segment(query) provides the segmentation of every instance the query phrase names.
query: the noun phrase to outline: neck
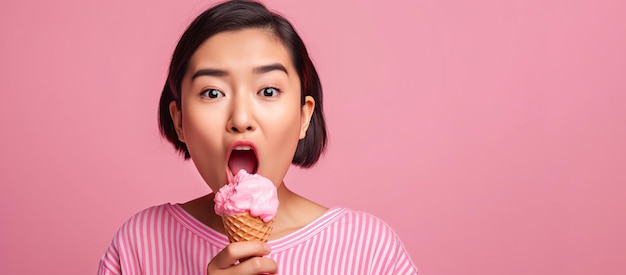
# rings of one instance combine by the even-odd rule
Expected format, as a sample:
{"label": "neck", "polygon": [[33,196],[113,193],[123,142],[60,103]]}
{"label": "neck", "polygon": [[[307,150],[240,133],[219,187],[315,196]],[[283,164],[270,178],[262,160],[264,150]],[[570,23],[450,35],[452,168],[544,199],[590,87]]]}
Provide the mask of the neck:
{"label": "neck", "polygon": [[327,208],[313,202],[295,193],[288,188],[284,182],[277,188],[279,201],[279,205],[274,224],[274,228],[270,237],[272,239],[280,238],[293,232],[305,226],[317,218],[325,212]]}

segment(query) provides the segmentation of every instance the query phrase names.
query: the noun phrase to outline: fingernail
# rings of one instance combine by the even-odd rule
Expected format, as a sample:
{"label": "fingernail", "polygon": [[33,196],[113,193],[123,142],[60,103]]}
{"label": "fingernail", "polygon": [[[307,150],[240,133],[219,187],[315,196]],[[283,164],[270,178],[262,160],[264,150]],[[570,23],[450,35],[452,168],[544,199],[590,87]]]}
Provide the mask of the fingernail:
{"label": "fingernail", "polygon": [[264,249],[267,253],[271,252],[271,247],[266,243],[264,243]]}

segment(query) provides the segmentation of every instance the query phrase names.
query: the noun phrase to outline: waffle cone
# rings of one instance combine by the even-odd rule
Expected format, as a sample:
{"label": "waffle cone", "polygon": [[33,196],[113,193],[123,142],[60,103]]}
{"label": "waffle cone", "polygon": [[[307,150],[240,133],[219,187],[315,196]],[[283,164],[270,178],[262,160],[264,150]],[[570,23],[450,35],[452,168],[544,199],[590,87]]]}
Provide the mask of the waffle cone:
{"label": "waffle cone", "polygon": [[269,240],[269,236],[272,229],[273,221],[266,223],[260,218],[251,216],[248,212],[243,214],[233,215],[226,215],[222,217],[223,225],[229,240],[232,244],[234,242],[256,240],[266,242]]}

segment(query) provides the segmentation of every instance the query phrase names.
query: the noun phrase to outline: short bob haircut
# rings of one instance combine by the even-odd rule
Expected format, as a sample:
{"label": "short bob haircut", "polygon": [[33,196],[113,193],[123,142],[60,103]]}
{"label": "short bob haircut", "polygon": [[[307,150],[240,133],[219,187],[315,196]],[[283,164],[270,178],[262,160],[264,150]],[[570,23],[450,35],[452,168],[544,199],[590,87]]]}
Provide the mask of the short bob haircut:
{"label": "short bob haircut", "polygon": [[166,82],[161,95],[159,105],[159,124],[161,135],[165,137],[186,160],[191,157],[185,143],[179,141],[169,111],[169,103],[174,100],[181,109],[181,86],[182,80],[188,68],[188,64],[191,57],[202,43],[214,35],[222,32],[253,28],[262,28],[273,32],[281,41],[290,53],[292,61],[300,79],[301,99],[302,105],[306,96],[311,96],[315,101],[314,111],[305,138],[299,141],[292,161],[294,165],[307,168],[315,164],[324,150],[328,139],[323,112],[322,102],[323,96],[321,84],[317,73],[302,40],[289,22],[281,16],[268,10],[263,4],[251,1],[234,0],[219,4],[207,10],[198,16],[189,26],[180,39],[173,53]]}

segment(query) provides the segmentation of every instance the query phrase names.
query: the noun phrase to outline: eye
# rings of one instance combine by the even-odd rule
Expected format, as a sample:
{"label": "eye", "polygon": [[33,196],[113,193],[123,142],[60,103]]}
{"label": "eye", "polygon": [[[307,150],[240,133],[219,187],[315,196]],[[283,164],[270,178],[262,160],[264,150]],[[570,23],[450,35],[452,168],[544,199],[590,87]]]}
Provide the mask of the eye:
{"label": "eye", "polygon": [[201,97],[210,98],[216,98],[224,96],[224,94],[220,91],[216,89],[209,89],[202,91],[201,96]]}
{"label": "eye", "polygon": [[265,97],[277,97],[280,91],[276,88],[272,87],[268,87],[260,90],[258,94]]}

